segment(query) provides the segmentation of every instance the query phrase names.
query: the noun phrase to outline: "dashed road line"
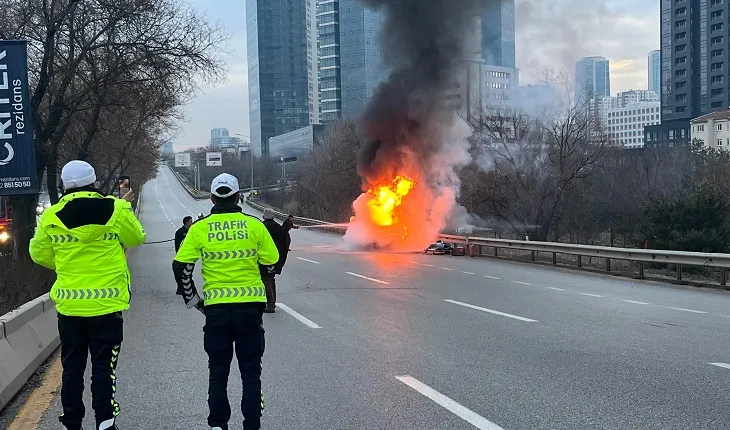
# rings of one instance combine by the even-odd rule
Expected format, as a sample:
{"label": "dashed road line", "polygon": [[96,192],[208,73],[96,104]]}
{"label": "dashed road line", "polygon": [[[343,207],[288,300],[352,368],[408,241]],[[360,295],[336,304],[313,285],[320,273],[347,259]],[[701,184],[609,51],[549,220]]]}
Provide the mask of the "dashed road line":
{"label": "dashed road line", "polygon": [[386,285],[390,285],[390,283],[388,282],[373,278],[351,272],[345,272],[349,275],[363,279],[371,281],[377,283]]}
{"label": "dashed road line", "polygon": [[432,267],[432,268],[436,266],[429,264],[422,264],[427,267]]}
{"label": "dashed road line", "polygon": [[606,297],[601,295],[596,294],[586,293],[578,293],[581,295],[592,297],[601,298]]}
{"label": "dashed road line", "polygon": [[443,270],[450,271],[454,271],[455,269],[444,267],[442,267]]}
{"label": "dashed road line", "polygon": [[719,367],[727,369],[730,369],[730,364],[726,363],[718,362],[714,363],[707,363],[713,366]]}
{"label": "dashed road line", "polygon": [[298,259],[302,261],[309,262],[307,263],[317,264],[317,265],[321,264],[320,262],[304,258],[300,257],[295,257]]}
{"label": "dashed road line", "polygon": [[486,308],[458,301],[447,299],[445,299],[446,302],[473,309],[492,314],[502,316],[509,318],[514,319],[525,322],[539,322],[536,320],[527,318],[507,313]]}
{"label": "dashed road line", "polygon": [[556,291],[566,291],[566,289],[554,287],[545,287],[548,289]]}
{"label": "dashed road line", "polygon": [[475,275],[475,273],[466,271],[461,271],[462,274],[473,275]]}
{"label": "dashed road line", "polygon": [[531,283],[519,281],[512,281],[513,283],[523,285],[532,285]]}
{"label": "dashed road line", "polygon": [[695,310],[691,309],[682,308],[676,307],[665,306],[665,308],[674,310],[692,313],[701,314],[706,314],[709,312]]}
{"label": "dashed road line", "polygon": [[624,302],[633,304],[644,305],[649,305],[649,303],[645,302],[630,300],[621,300]]}
{"label": "dashed road line", "polygon": [[502,278],[488,275],[484,275],[484,279],[485,278],[496,280],[502,280]]}
{"label": "dashed road line", "polygon": [[290,315],[307,326],[314,329],[318,329],[322,328],[322,327],[295,311],[286,305],[282,303],[276,303],[276,306],[283,310]]}
{"label": "dashed road line", "polygon": [[395,376],[398,380],[452,413],[462,419],[466,421],[479,430],[504,430],[503,428],[492,422],[468,408],[460,404],[416,379],[410,376],[407,375],[403,376]]}

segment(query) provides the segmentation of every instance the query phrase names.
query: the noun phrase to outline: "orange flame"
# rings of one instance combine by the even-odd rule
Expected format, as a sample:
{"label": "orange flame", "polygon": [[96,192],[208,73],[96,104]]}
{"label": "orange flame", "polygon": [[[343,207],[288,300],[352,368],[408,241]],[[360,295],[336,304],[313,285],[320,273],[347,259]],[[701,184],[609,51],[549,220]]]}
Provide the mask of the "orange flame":
{"label": "orange flame", "polygon": [[398,221],[396,209],[402,204],[403,198],[409,194],[414,189],[416,182],[409,177],[397,175],[390,184],[377,186],[367,191],[371,198],[367,203],[370,214],[370,219],[377,225],[383,227],[387,227],[391,226]]}

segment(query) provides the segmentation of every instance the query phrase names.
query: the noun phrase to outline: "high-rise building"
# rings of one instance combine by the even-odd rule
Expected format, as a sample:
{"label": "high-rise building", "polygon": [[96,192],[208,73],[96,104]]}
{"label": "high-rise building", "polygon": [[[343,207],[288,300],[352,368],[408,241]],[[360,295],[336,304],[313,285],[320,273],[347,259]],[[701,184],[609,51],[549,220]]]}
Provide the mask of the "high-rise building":
{"label": "high-rise building", "polygon": [[660,25],[661,41],[661,125],[649,127],[645,130],[648,145],[654,146],[685,145],[690,143],[690,119],[730,106],[730,93],[728,85],[728,79],[730,68],[730,38],[727,33],[730,13],[730,2],[719,0],[706,0],[684,1],[661,0],[661,21]]}
{"label": "high-rise building", "polygon": [[254,151],[260,154],[268,154],[268,142],[270,137],[288,132],[306,126],[310,123],[310,64],[308,54],[312,54],[313,47],[308,47],[312,37],[307,30],[307,14],[309,10],[311,19],[311,3],[306,0],[246,0],[248,60],[249,70],[249,93],[251,141]]}
{"label": "high-rise building", "polygon": [[624,104],[619,103],[615,106],[609,108],[602,112],[602,122],[613,141],[627,148],[641,148],[645,146],[644,127],[659,124],[660,118],[660,101],[643,101],[635,102],[631,101]]}
{"label": "high-rise building", "polygon": [[654,50],[649,53],[648,58],[648,90],[652,91],[659,97],[661,93],[661,61],[660,50]]}
{"label": "high-rise building", "polygon": [[[368,101],[379,84],[387,78],[388,70],[382,65],[378,45],[378,36],[381,25],[385,19],[383,14],[365,7],[360,0],[339,0],[339,32],[341,83],[341,117],[348,119],[357,118],[363,111]],[[322,102],[322,108],[323,112],[332,106],[332,102]]]}
{"label": "high-rise building", "polygon": [[320,89],[318,51],[318,17],[317,8],[318,0],[307,0],[307,25],[306,23],[308,37],[307,44],[308,84],[308,94],[309,120],[310,124],[318,124],[320,121]]}
{"label": "high-rise building", "polygon": [[611,95],[610,86],[610,71],[609,60],[604,57],[593,56],[581,58],[576,64],[575,75],[575,89],[576,99],[582,102],[600,97],[607,97]]}
{"label": "high-rise building", "polygon": [[515,0],[502,0],[499,2],[489,2],[489,6],[484,10],[481,16],[482,36],[482,51],[484,59],[487,65],[515,68],[516,64],[515,43]]}
{"label": "high-rise building", "polygon": [[323,124],[340,118],[342,110],[341,76],[340,57],[341,53],[340,34],[339,0],[317,0],[318,53],[319,61],[318,69],[319,85],[320,119]]}
{"label": "high-rise building", "polygon": [[211,131],[211,136],[210,138],[211,142],[217,139],[223,138],[229,136],[229,130],[226,128],[213,128]]}

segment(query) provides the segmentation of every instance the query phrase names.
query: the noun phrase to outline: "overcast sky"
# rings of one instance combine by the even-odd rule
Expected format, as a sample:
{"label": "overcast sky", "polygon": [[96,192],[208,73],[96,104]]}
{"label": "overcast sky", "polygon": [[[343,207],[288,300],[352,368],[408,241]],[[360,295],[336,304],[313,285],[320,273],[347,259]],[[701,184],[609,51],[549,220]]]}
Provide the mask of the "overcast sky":
{"label": "overcast sky", "polygon": [[[572,71],[576,60],[581,57],[597,55],[609,58],[611,70],[611,89],[614,94],[627,89],[647,89],[647,56],[649,51],[659,48],[659,2],[647,0],[517,0],[517,66],[520,70],[521,83],[528,83],[535,74],[548,67]],[[180,132],[175,140],[176,145],[183,147],[203,146],[207,144],[211,128],[226,127],[233,133],[249,135],[247,57],[246,53],[245,2],[241,0],[190,0],[195,7],[206,12],[211,20],[219,22],[231,37],[227,47],[231,54],[227,59],[228,77],[225,83],[206,89],[186,107],[186,121],[180,125]]]}

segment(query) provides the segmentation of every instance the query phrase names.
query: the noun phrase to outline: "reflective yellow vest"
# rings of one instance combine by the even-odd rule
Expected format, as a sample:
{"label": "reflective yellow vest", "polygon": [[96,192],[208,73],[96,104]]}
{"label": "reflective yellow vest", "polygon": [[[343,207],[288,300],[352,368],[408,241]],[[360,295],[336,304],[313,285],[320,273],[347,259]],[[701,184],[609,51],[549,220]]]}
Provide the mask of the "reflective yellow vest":
{"label": "reflective yellow vest", "polygon": [[262,222],[237,210],[226,213],[214,213],[196,222],[192,225],[175,258],[177,262],[192,264],[202,258],[203,298],[205,306],[210,305],[232,303],[247,303],[266,302],[266,295],[258,265],[273,265],[278,261],[279,255],[273,240]]}
{"label": "reflective yellow vest", "polygon": [[[56,271],[57,279],[49,295],[56,304],[57,312],[63,315],[88,317],[104,315],[129,309],[130,296],[130,275],[124,250],[142,244],[146,238],[144,230],[132,211],[131,204],[125,200],[102,196],[96,192],[83,191],[69,194],[43,212],[30,245],[30,256],[38,264]],[[68,229],[57,214],[70,202],[80,198],[103,199],[113,199],[113,212],[105,225],[90,224]]]}

